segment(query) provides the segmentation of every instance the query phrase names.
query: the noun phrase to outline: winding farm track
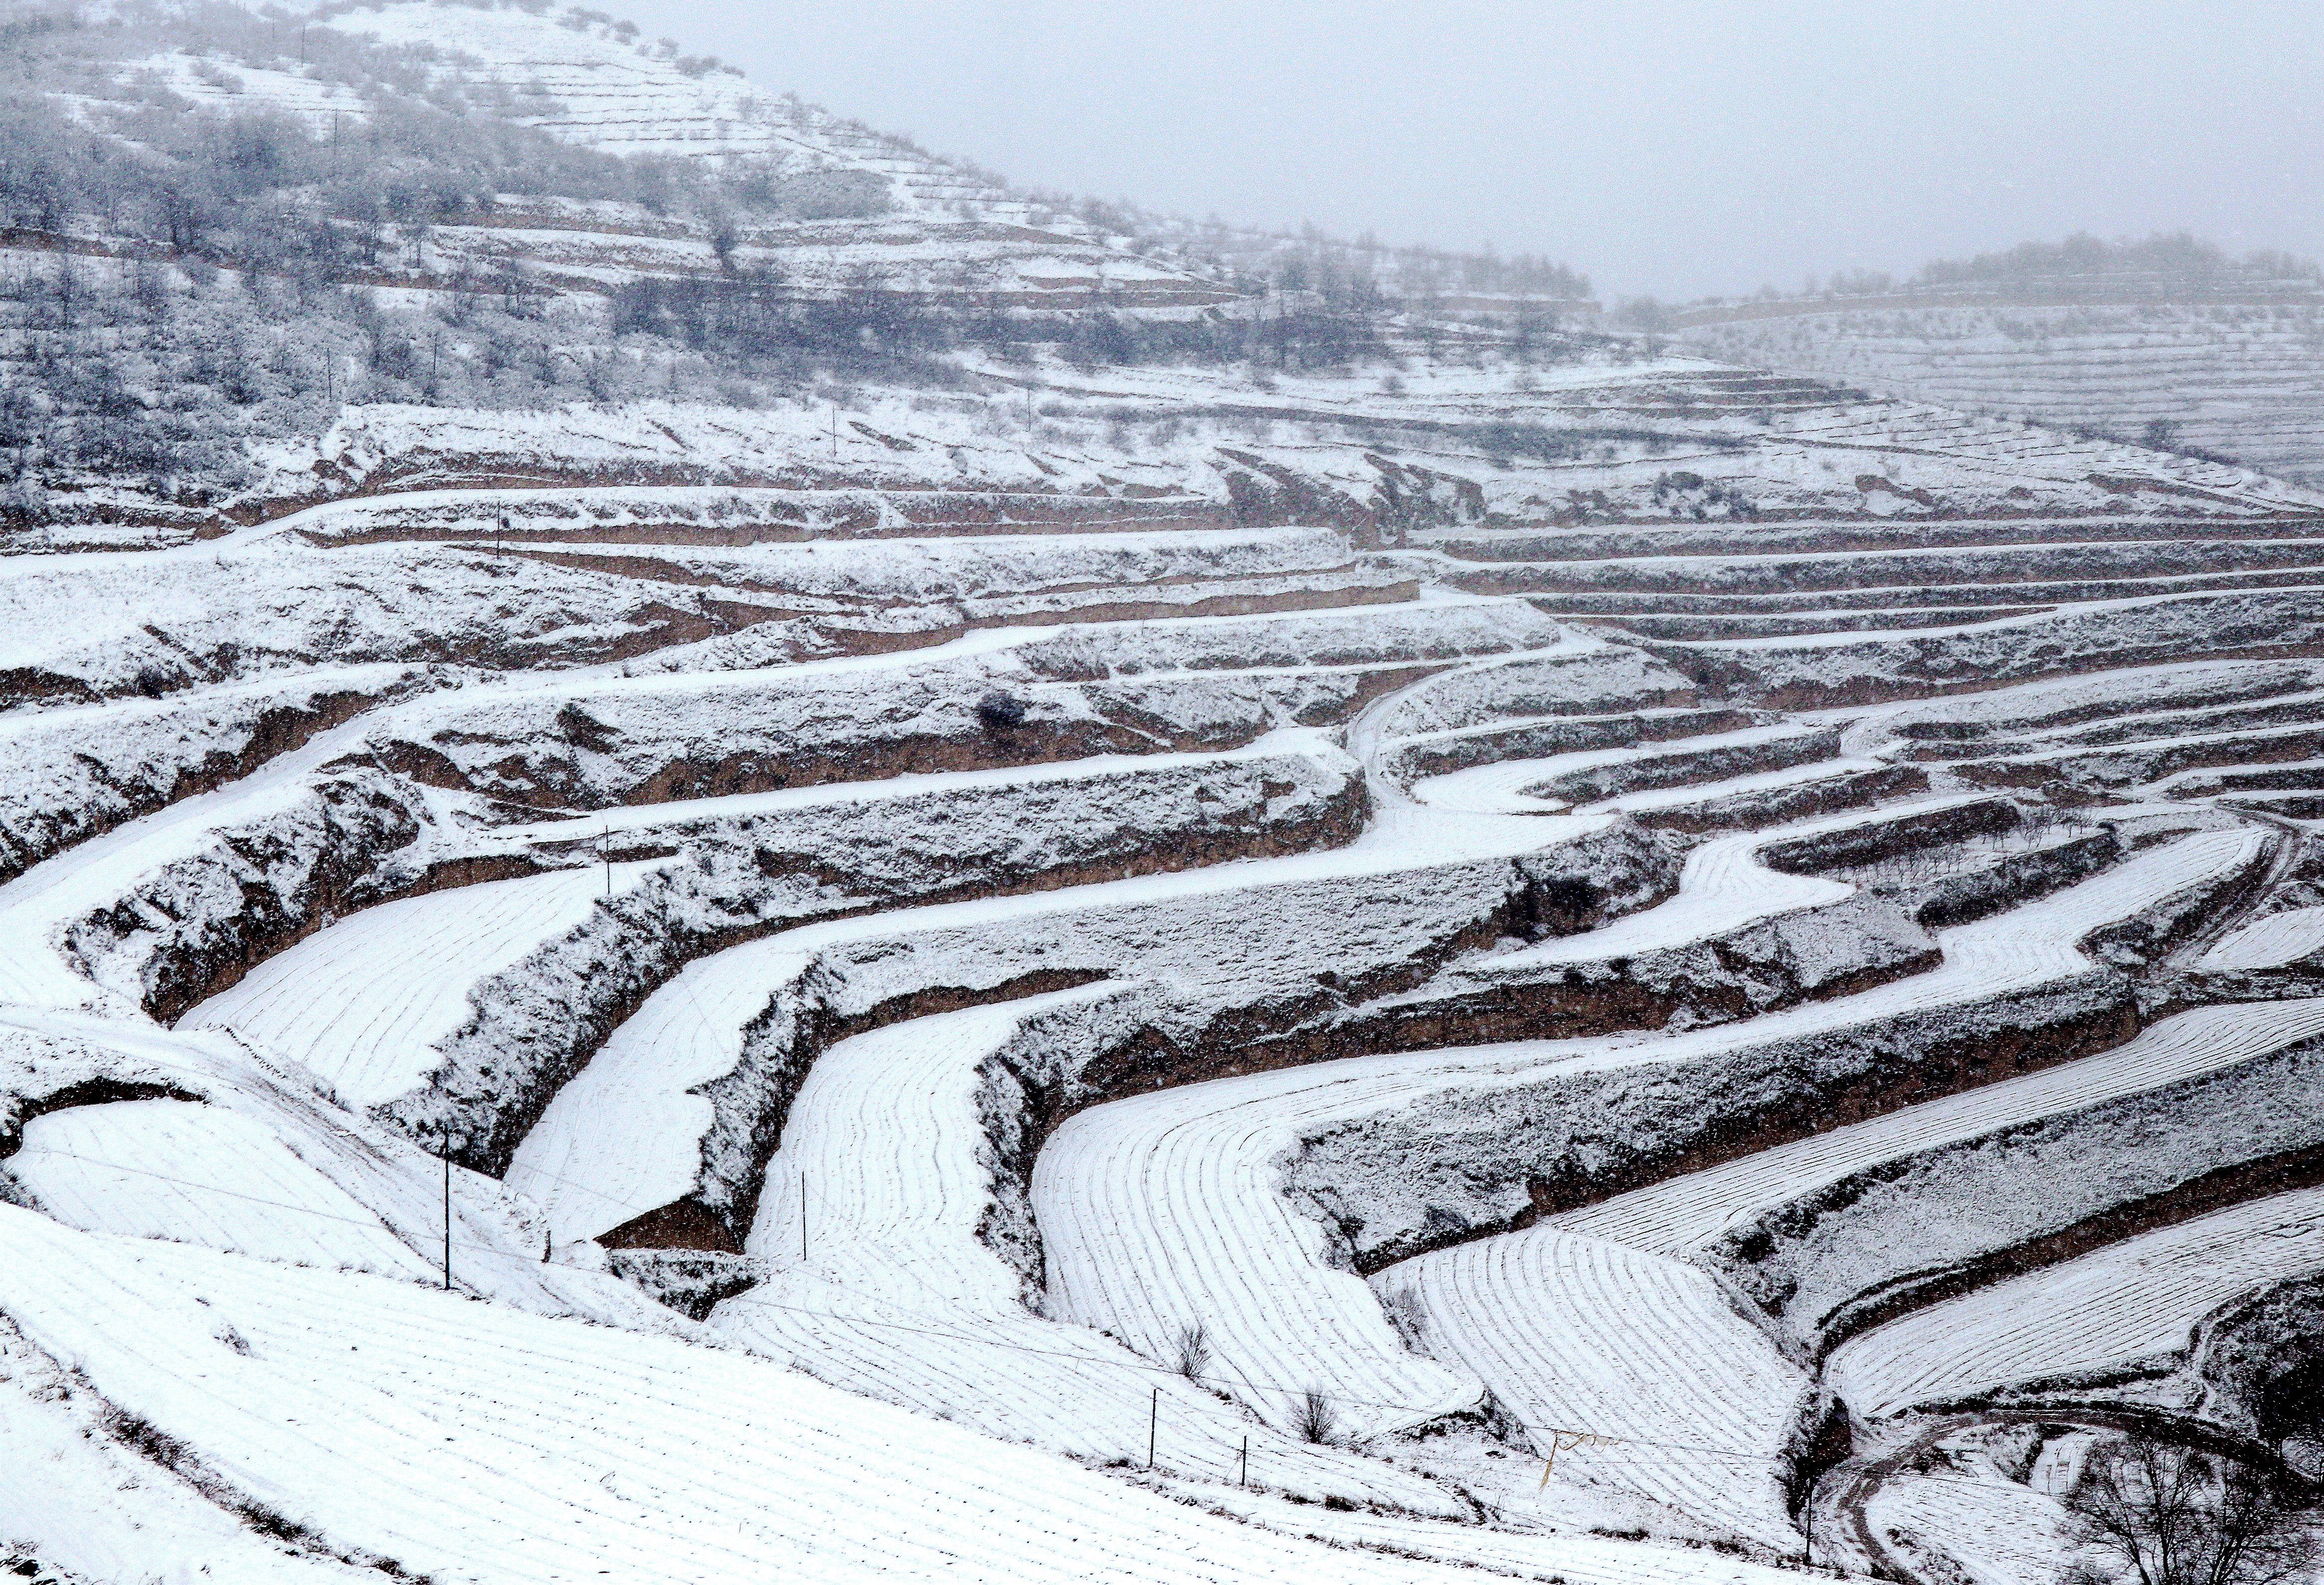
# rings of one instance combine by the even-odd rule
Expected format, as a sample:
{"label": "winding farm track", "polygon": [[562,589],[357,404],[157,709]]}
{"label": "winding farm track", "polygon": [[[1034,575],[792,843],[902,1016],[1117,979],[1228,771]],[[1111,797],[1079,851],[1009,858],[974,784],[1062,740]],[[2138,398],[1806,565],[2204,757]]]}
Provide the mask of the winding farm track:
{"label": "winding farm track", "polygon": [[2080,1404],[2063,1398],[2047,1405],[2023,1408],[1998,1407],[1933,1417],[1916,1426],[1907,1441],[1868,1458],[1853,1460],[1831,1472],[1838,1484],[1817,1502],[1831,1510],[1832,1524],[1818,1524],[1819,1536],[1836,1535],[1856,1566],[1846,1571],[1922,1585],[1938,1585],[1950,1577],[1923,1573],[1882,1538],[1869,1511],[1884,1488],[1945,1442],[1987,1428],[2035,1425],[2147,1434],[2164,1442],[2194,1446],[2268,1470],[2295,1487],[2301,1483],[2273,1448],[2237,1434],[2200,1416],[2141,1406]]}

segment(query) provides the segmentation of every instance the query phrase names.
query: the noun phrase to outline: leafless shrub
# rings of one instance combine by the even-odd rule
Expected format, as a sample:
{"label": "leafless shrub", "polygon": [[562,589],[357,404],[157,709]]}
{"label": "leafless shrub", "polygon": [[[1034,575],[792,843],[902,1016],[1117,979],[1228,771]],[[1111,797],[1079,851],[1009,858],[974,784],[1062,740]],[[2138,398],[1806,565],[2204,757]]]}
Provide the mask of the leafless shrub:
{"label": "leafless shrub", "polygon": [[1179,1327],[1174,1336],[1174,1364],[1178,1372],[1190,1380],[1199,1380],[1206,1372],[1211,1362],[1213,1350],[1208,1340],[1206,1325],[1198,1321]]}
{"label": "leafless shrub", "polygon": [[1337,1411],[1330,1396],[1322,1388],[1311,1387],[1305,1391],[1295,1412],[1294,1428],[1302,1440],[1312,1444],[1324,1444],[1331,1442],[1337,1424]]}

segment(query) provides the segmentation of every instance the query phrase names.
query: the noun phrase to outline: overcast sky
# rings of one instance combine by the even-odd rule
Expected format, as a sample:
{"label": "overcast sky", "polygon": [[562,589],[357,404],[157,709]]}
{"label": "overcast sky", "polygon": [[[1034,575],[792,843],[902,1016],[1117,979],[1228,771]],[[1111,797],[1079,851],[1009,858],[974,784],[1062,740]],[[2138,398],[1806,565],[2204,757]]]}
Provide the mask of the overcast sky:
{"label": "overcast sky", "polygon": [[1925,261],[2089,230],[2106,236],[2189,228],[2236,252],[2264,246],[2324,253],[2324,5],[2314,0],[1869,3],[1401,0],[1197,0],[1169,5],[1083,0],[632,0],[639,22],[744,68],[754,78],[1035,185],[1269,226],[1309,222],[1342,235],[1547,254],[1587,272],[1602,296],[1730,293],[1857,267],[1906,273]]}

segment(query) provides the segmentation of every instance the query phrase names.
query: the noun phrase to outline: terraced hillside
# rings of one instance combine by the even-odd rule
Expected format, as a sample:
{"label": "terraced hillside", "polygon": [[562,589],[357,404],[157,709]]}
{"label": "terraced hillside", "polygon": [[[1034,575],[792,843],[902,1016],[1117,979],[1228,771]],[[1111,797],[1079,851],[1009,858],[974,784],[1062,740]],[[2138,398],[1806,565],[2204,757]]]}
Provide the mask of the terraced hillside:
{"label": "terraced hillside", "polygon": [[[635,1553],[678,1579],[790,1557],[819,1526],[762,1507],[763,1490],[838,1470],[860,1500],[982,1516],[952,1540],[830,1542],[832,1570],[1256,1573],[1326,1536],[1384,1573],[1741,1575],[1796,1562],[1813,1522],[1894,1562],[1880,1526],[1912,1493],[1849,1473],[1939,1413],[2233,1415],[2191,1363],[2208,1319],[2315,1268],[2300,1208],[2317,1183],[2318,892],[2302,801],[2324,797],[2315,502],[2172,459],[1684,363],[1594,362],[1520,390],[1491,368],[1378,385],[1321,376],[1246,396],[1250,437],[1144,449],[1141,490],[1077,447],[1182,418],[1193,375],[1048,370],[1047,450],[983,448],[1046,484],[1009,498],[936,493],[910,471],[950,420],[899,398],[834,470],[824,435],[708,419],[768,465],[756,484],[493,482],[447,462],[180,546],[10,558],[5,1007],[10,1459],[42,1461],[41,1496],[5,1515],[47,1564],[108,1579],[234,1547],[254,1570],[518,1577]],[[457,414],[355,412],[349,426],[413,425],[569,458],[570,441]],[[1593,438],[1554,457],[1510,452],[1494,424]],[[378,1428],[327,1459],[293,1420]],[[764,1478],[699,1458],[747,1442]]]}
{"label": "terraced hillside", "polygon": [[1689,311],[1685,342],[1710,355],[1846,381],[1877,391],[2005,417],[2158,441],[2236,458],[2255,469],[2313,484],[2324,476],[2324,299],[2314,288],[2254,292],[2197,290],[2144,300],[2077,284],[2082,290],[1900,294],[1893,298],[1781,304],[1781,314],[1752,305]]}
{"label": "terraced hillside", "polygon": [[[1509,327],[1395,313],[1380,347],[1320,363],[1083,358],[1063,335],[749,401],[715,388],[563,403],[346,401],[311,436],[252,439],[235,493],[159,511],[93,487],[8,534],[0,579],[0,1556],[56,1580],[1471,1580],[1761,1585],[1835,1565],[1935,1584],[2046,1580],[2074,1560],[2060,1497],[2093,1442],[2133,1427],[2312,1474],[2324,1108],[2324,495],[2247,469],[1580,335],[1545,355]],[[547,74],[613,143],[689,142],[719,120],[619,121],[624,83],[726,84],[630,47],[609,21],[516,26],[493,59]]]}

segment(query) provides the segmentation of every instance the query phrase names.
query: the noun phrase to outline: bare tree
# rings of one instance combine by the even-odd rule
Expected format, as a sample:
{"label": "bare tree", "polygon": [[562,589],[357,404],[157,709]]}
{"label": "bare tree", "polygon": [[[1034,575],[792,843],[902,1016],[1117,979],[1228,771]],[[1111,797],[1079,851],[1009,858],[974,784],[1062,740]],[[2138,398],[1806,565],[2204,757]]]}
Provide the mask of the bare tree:
{"label": "bare tree", "polygon": [[1179,1373],[1191,1380],[1199,1380],[1206,1371],[1212,1358],[1212,1349],[1207,1337],[1207,1329],[1202,1322],[1194,1322],[1180,1327],[1174,1335],[1175,1365]]}
{"label": "bare tree", "polygon": [[2105,1585],[2108,1581],[2134,1579],[2141,1585],[2273,1585],[2308,1573],[2321,1554],[2314,1516],[2266,1473],[2239,1461],[2135,1434],[2094,1450],[2065,1505],[2076,1522],[2076,1539],[2101,1562],[2085,1564],[2069,1578],[2070,1585]]}
{"label": "bare tree", "polygon": [[1305,1442],[1319,1444],[1329,1442],[1336,1427],[1337,1411],[1330,1396],[1320,1388],[1312,1387],[1305,1391],[1295,1411],[1294,1428]]}

